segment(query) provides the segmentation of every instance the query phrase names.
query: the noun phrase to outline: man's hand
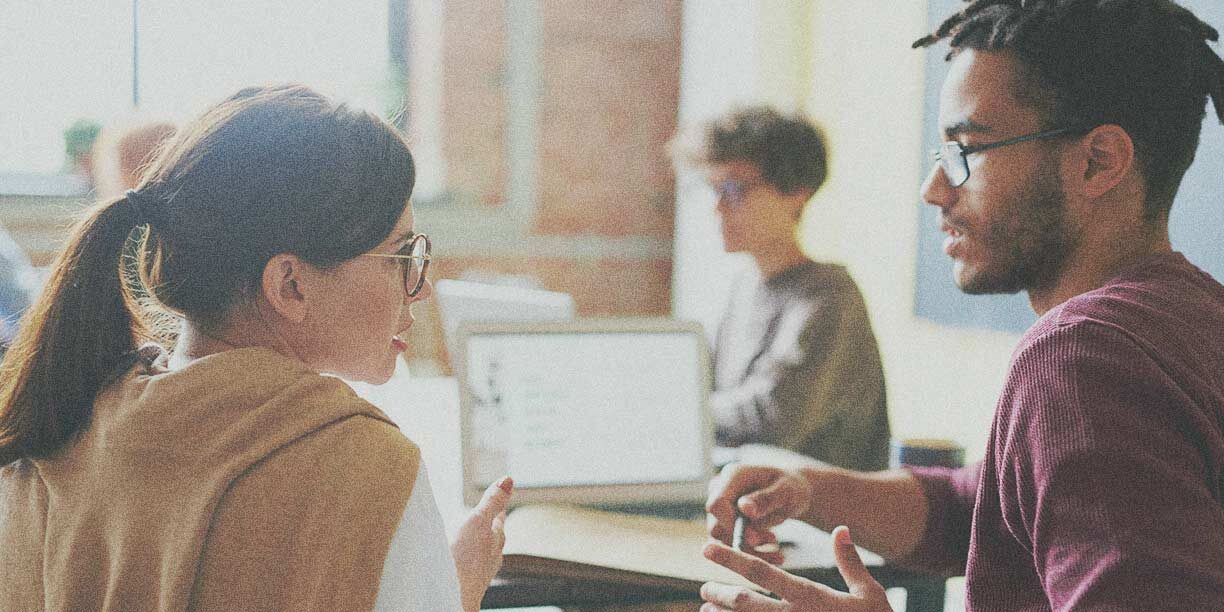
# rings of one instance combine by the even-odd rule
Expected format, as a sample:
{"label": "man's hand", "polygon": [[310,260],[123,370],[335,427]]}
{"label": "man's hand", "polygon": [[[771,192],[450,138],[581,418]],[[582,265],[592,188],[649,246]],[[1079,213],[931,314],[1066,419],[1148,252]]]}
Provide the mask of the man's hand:
{"label": "man's hand", "polygon": [[748,521],[747,540],[751,545],[769,541],[768,530],[789,518],[801,518],[807,511],[814,493],[811,485],[799,471],[769,466],[733,464],[723,469],[721,473],[711,481],[706,509],[708,513],[708,529],[711,537],[725,544],[730,544],[737,509]]}
{"label": "man's hand", "polygon": [[513,488],[513,480],[507,476],[488,488],[480,501],[460,527],[450,547],[456,563],[460,583],[461,599],[465,612],[477,612],[486,590],[502,564],[502,552],[505,541],[504,526],[506,511]]}
{"label": "man's hand", "polygon": [[701,606],[701,612],[737,611],[742,612],[810,612],[823,611],[846,612],[891,612],[884,588],[870,575],[855,549],[848,529],[842,525],[832,532],[838,569],[849,588],[849,593],[843,593],[817,583],[793,575],[761,559],[718,543],[708,544],[704,551],[705,557],[742,575],[754,583],[778,595],[781,599],[773,599],[742,587],[735,587],[713,582],[702,585],[701,596],[707,602]]}

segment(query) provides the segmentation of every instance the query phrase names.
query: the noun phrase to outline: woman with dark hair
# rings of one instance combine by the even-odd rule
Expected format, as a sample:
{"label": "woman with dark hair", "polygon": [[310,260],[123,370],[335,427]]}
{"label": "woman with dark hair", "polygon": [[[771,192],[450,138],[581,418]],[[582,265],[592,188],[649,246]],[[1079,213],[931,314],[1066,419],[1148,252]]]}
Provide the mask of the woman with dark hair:
{"label": "woman with dark hair", "polygon": [[416,232],[409,198],[414,182],[413,158],[401,137],[385,121],[299,86],[246,88],[206,112],[167,144],[135,190],[93,207],[79,222],[0,368],[0,610],[475,610],[501,561],[502,521],[512,485],[507,477],[492,487],[448,547],[418,450],[380,411],[329,374],[377,384],[388,380],[406,343],[397,335],[412,324],[411,304],[429,297],[429,238]]}

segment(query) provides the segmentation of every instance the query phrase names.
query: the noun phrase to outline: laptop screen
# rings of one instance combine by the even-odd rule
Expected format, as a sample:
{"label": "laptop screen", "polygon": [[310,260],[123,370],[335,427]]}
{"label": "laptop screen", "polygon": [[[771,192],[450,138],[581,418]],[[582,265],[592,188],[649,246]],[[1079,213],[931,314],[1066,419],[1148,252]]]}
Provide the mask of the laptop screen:
{"label": "laptop screen", "polygon": [[462,328],[459,368],[465,473],[465,499],[472,503],[488,485],[507,473],[515,478],[517,504],[538,501],[608,504],[700,501],[704,495],[712,433],[707,407],[708,378],[705,340],[698,325],[668,320],[595,320],[543,323],[493,323]]}

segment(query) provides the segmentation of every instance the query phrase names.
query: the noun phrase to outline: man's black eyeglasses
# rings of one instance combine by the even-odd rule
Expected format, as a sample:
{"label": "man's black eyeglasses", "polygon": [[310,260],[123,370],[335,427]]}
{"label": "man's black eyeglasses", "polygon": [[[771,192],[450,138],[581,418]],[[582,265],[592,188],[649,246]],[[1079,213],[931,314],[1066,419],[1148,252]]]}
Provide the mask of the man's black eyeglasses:
{"label": "man's black eyeglasses", "polygon": [[1083,127],[1065,127],[1028,134],[1004,140],[976,145],[967,146],[955,141],[945,142],[939,147],[931,151],[935,161],[939,163],[952,186],[959,187],[967,181],[970,175],[967,157],[970,154],[1029,141],[1053,138],[1069,135],[1086,133],[1092,129]]}

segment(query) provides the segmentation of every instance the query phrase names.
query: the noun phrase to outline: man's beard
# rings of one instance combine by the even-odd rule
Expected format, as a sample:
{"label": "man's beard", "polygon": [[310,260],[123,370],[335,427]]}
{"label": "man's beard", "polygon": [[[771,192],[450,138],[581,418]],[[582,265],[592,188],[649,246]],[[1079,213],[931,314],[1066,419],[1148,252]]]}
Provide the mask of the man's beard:
{"label": "man's beard", "polygon": [[1034,173],[1034,181],[1029,188],[1013,197],[1000,208],[1006,216],[992,221],[982,229],[980,237],[985,250],[994,260],[989,266],[965,281],[961,288],[965,294],[1013,293],[1050,287],[1057,281],[1070,254],[1078,244],[1078,233],[1067,226],[1065,198],[1056,165],[1050,164]]}

